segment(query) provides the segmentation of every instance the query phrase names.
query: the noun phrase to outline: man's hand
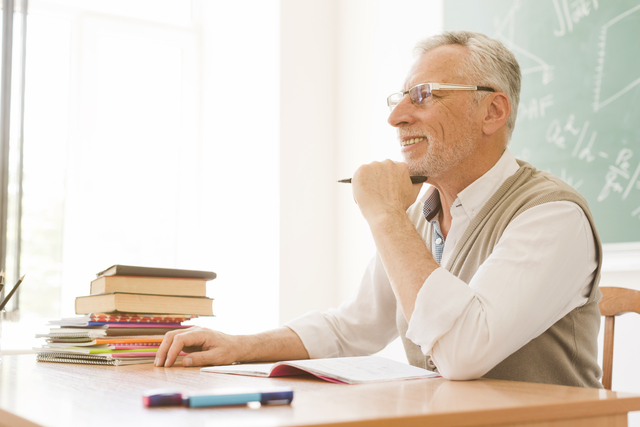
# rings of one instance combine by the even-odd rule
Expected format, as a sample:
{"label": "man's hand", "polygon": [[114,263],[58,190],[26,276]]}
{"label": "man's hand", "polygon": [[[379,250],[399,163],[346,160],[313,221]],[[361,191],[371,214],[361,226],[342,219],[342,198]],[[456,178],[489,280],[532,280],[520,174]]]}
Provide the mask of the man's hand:
{"label": "man's hand", "polygon": [[155,366],[171,367],[181,351],[191,353],[182,359],[182,366],[223,365],[231,364],[241,359],[242,353],[242,342],[238,337],[200,327],[196,326],[187,329],[169,331],[165,336],[156,354]]}
{"label": "man's hand", "polygon": [[296,333],[287,327],[283,327],[253,335],[230,335],[209,329],[196,326],[188,329],[170,331],[166,334],[156,354],[155,366],[171,367],[182,350],[189,354],[182,359],[182,366],[227,365],[236,362],[260,362],[302,359],[308,359],[309,356],[302,342]]}
{"label": "man's hand", "polygon": [[365,218],[370,224],[381,217],[391,214],[405,213],[418,197],[422,184],[412,184],[407,165],[401,162],[395,162],[391,160],[386,160],[382,162],[374,162],[360,167],[355,173],[352,180],[354,198]]}

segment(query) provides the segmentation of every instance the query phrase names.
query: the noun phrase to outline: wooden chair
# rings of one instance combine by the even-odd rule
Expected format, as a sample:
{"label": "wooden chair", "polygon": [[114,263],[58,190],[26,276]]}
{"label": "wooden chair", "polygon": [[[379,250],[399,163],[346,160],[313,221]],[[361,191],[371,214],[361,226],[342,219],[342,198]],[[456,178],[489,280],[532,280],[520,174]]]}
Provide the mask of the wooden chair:
{"label": "wooden chair", "polygon": [[630,312],[634,312],[640,314],[640,291],[625,288],[611,287],[600,287],[603,297],[599,304],[601,315],[605,317],[603,356],[603,377],[602,382],[605,389],[611,390],[613,361],[614,328],[615,324],[615,316]]}

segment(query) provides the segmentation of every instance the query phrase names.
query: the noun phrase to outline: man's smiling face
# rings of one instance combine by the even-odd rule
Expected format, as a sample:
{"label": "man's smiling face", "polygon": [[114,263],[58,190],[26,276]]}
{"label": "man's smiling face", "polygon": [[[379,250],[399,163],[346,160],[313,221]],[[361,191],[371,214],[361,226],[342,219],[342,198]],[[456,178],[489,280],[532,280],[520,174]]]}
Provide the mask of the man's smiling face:
{"label": "man's smiling face", "polygon": [[[388,122],[397,129],[402,154],[412,175],[426,175],[432,180],[442,176],[472,156],[476,148],[476,139],[481,132],[478,121],[478,109],[472,91],[457,91],[435,90],[425,105],[417,106],[412,104],[410,96],[406,95],[390,114]],[[446,45],[429,50],[417,60],[410,71],[405,83],[404,91],[420,83],[478,84],[461,75],[461,70],[468,53],[465,47],[454,45]]]}

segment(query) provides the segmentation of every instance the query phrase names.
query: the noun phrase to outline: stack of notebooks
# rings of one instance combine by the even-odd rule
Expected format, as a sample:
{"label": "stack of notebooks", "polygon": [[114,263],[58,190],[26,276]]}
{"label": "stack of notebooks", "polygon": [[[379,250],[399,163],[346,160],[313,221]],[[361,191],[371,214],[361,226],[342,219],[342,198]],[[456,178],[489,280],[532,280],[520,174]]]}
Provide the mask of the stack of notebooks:
{"label": "stack of notebooks", "polygon": [[76,298],[76,314],[83,315],[49,322],[50,333],[35,335],[46,340],[46,345],[36,348],[38,361],[47,362],[78,363],[109,365],[122,365],[153,362],[158,348],[166,332],[190,327],[181,323],[199,316],[213,316],[212,299],[206,297],[206,283],[216,277],[215,273],[206,271],[185,270],[116,265],[98,273],[97,278],[91,282],[90,295]]}

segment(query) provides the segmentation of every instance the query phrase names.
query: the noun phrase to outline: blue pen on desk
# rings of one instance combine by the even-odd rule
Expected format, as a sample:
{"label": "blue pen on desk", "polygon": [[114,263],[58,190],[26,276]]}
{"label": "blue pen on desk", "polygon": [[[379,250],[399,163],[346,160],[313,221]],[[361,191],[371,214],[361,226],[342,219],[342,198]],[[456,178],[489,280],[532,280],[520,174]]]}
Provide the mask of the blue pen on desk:
{"label": "blue pen on desk", "polygon": [[202,392],[187,393],[183,393],[171,390],[151,390],[143,394],[143,404],[147,407],[178,406],[182,406],[194,408],[199,407],[210,407],[234,405],[245,405],[252,402],[259,402],[263,405],[286,404],[290,404],[293,399],[293,390],[289,388],[284,388],[281,387],[262,390],[248,389],[228,389],[210,390]]}

